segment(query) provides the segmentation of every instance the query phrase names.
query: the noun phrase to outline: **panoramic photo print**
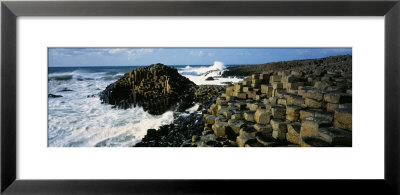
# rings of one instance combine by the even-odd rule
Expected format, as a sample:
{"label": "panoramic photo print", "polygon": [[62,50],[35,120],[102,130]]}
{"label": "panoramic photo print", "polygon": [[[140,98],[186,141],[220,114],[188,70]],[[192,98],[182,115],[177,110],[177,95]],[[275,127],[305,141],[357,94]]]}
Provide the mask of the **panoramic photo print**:
{"label": "panoramic photo print", "polygon": [[48,48],[48,147],[352,147],[352,48]]}

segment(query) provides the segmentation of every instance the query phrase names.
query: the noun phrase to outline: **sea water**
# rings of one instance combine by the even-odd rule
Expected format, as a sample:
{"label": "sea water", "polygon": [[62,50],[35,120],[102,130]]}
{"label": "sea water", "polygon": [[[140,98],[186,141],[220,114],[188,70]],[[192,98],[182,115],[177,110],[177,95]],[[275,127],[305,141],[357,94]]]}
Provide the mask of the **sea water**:
{"label": "sea water", "polygon": [[[137,107],[129,109],[116,109],[107,104],[102,104],[97,94],[103,90],[110,84],[116,81],[127,72],[141,66],[111,66],[107,67],[48,67],[48,93],[63,96],[58,98],[48,98],[48,147],[91,147],[95,146],[104,147],[125,147],[132,146],[139,142],[150,128],[156,129],[163,125],[170,124],[173,122],[173,111],[168,111],[161,115],[152,115],[144,111],[142,107]],[[206,84],[220,85],[226,82],[237,82],[239,78],[221,78],[220,76],[227,67],[221,62],[216,62],[212,65],[192,65],[194,66],[177,65],[172,67],[177,68],[179,73],[188,78],[199,85]],[[188,113],[196,111],[198,104],[187,110]],[[209,77],[213,77],[217,79],[210,81],[205,81]]]}

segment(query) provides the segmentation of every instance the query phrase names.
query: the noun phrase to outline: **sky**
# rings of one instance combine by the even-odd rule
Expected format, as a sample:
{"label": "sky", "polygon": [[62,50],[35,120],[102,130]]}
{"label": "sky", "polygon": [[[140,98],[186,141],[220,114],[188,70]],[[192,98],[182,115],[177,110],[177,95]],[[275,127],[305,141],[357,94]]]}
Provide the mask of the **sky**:
{"label": "sky", "polygon": [[211,65],[216,61],[220,61],[227,65],[250,64],[260,64],[264,63],[291,60],[321,58],[331,56],[352,54],[352,48],[49,48],[48,53],[49,67],[69,67],[73,66],[77,67],[88,66],[125,66],[148,65],[156,63],[161,63],[167,65]]}

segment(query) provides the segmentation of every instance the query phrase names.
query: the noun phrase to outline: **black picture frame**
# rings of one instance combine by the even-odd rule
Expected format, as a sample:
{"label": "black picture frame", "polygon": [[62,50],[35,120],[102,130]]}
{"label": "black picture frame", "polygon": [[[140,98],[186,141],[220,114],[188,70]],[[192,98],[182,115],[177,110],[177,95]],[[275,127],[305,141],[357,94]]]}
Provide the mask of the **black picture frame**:
{"label": "black picture frame", "polygon": [[[399,194],[400,190],[399,169],[400,171],[399,152],[400,109],[399,105],[400,93],[400,38],[400,0],[372,1],[367,0],[331,1],[317,0],[313,1],[307,0],[275,1],[271,0],[257,1],[192,1],[177,0],[173,1],[24,1],[1,1],[1,174],[1,193],[6,194],[149,194],[251,194],[255,192],[289,194],[299,193],[312,194],[374,193],[385,194]],[[16,82],[17,78],[16,55],[17,48],[16,39],[17,28],[16,19],[20,16],[385,16],[385,174],[383,180],[24,180],[16,179]]]}

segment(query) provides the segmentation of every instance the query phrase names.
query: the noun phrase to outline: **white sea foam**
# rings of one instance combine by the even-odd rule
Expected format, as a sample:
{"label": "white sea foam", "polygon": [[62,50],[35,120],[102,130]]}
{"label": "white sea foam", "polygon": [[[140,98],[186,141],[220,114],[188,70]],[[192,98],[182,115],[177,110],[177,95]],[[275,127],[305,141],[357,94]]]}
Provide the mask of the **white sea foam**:
{"label": "white sea foam", "polygon": [[[61,147],[66,146],[70,147],[101,146],[132,146],[142,139],[148,129],[153,128],[157,129],[162,125],[173,123],[173,112],[170,111],[158,116],[152,115],[146,112],[140,107],[125,110],[121,109],[113,109],[111,105],[101,104],[98,96],[90,98],[88,95],[97,94],[109,84],[117,80],[98,79],[106,75],[97,73],[88,73],[85,78],[90,78],[95,80],[80,80],[78,76],[83,76],[76,72],[67,74],[63,73],[50,74],[49,77],[63,75],[73,75],[73,78],[69,80],[49,80],[49,93],[50,93],[64,96],[60,98],[49,98],[48,103],[49,114],[48,121],[48,145],[51,147]],[[66,88],[73,91],[62,91]]]}
{"label": "white sea foam", "polygon": [[[48,103],[48,146],[53,147],[82,147],[105,146],[132,146],[141,140],[150,128],[157,129],[163,125],[171,124],[173,121],[173,112],[169,111],[161,115],[152,115],[146,112],[140,107],[123,110],[114,108],[110,105],[102,104],[97,94],[106,88],[110,84],[114,82],[132,68],[120,69],[116,70],[112,68],[88,69],[80,69],[67,71],[63,70],[49,73],[48,87],[49,93],[64,96],[60,98],[49,98]],[[187,77],[197,84],[207,84],[220,85],[227,81],[235,82],[239,80],[235,78],[222,78],[220,77],[226,67],[222,62],[216,62],[211,66],[187,66],[178,70],[182,75]],[[196,112],[199,106],[198,104],[186,110],[186,114]],[[206,78],[212,76],[217,80],[211,81],[206,81]],[[86,96],[97,95],[94,97],[88,97]]]}
{"label": "white sea foam", "polygon": [[197,67],[187,66],[179,71],[182,75],[204,76],[210,75],[211,72],[212,74],[216,76],[222,74],[222,73],[225,69],[225,67],[224,63],[216,60],[212,66],[203,66]]}
{"label": "white sea foam", "polygon": [[188,116],[193,113],[200,113],[200,111],[197,111],[200,105],[197,103],[195,105],[185,110],[185,112],[181,113],[181,116]]}
{"label": "white sea foam", "polygon": [[[192,81],[198,85],[223,85],[227,82],[236,82],[240,81],[240,79],[232,77],[225,78],[221,77],[222,73],[225,71],[226,67],[223,62],[217,61],[216,60],[212,66],[202,66],[198,67],[194,66],[187,66],[184,68],[179,70],[179,73],[188,78]],[[215,79],[213,80],[205,80],[209,77],[213,77]]]}
{"label": "white sea foam", "polygon": [[199,107],[199,105],[197,102],[195,105],[185,110],[185,112],[192,113],[197,111]]}

